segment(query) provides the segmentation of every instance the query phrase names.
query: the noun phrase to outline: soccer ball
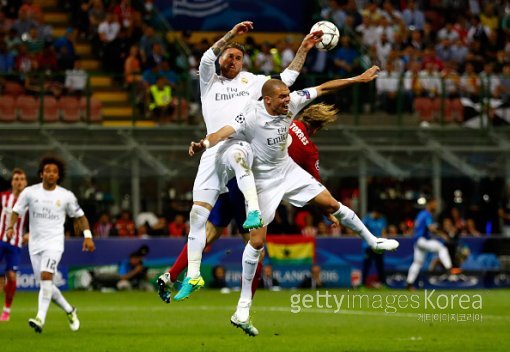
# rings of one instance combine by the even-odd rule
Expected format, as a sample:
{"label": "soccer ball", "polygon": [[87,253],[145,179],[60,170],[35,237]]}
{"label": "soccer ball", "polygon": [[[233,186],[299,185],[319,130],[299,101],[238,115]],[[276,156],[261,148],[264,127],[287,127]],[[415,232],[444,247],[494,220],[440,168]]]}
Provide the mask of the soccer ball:
{"label": "soccer ball", "polygon": [[321,41],[316,44],[316,48],[322,51],[327,51],[335,48],[338,42],[340,35],[338,28],[331,22],[327,21],[319,21],[312,26],[310,32],[321,30],[323,34]]}

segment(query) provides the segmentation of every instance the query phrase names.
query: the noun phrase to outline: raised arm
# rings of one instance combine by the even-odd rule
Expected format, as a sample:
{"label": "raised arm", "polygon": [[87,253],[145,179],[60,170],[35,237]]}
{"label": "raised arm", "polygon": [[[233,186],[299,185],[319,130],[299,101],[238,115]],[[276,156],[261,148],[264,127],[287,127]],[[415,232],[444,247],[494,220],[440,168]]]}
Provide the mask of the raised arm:
{"label": "raised arm", "polygon": [[294,58],[287,68],[283,71],[280,75],[281,80],[289,87],[293,85],[302,69],[304,65],[308,52],[321,40],[323,33],[322,31],[315,31],[308,34],[303,40]]}
{"label": "raised arm", "polygon": [[209,148],[214,147],[218,143],[226,139],[236,132],[234,128],[230,125],[226,125],[217,131],[213,133],[208,135],[205,139],[203,139],[198,142],[191,142],[189,149],[189,155],[192,156],[197,152]]}
{"label": "raised arm", "polygon": [[372,66],[363,73],[357,76],[352,77],[344,79],[338,79],[329,81],[315,87],[319,96],[337,91],[350,85],[358,83],[366,83],[371,81],[378,77],[379,67],[377,66]]}
{"label": "raised arm", "polygon": [[228,32],[220,39],[216,42],[215,42],[211,48],[214,54],[217,56],[221,53],[223,49],[235,36],[242,35],[253,29],[253,22],[249,21],[244,21],[237,24]]}

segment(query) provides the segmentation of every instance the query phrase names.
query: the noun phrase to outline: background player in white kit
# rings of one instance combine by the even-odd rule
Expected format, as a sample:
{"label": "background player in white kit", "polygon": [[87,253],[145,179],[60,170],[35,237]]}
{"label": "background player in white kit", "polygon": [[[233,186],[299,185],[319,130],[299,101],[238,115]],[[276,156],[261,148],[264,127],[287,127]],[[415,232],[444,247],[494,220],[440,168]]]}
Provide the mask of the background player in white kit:
{"label": "background player in white kit", "polygon": [[[243,226],[247,230],[259,228],[262,224],[255,183],[250,169],[253,156],[249,144],[241,140],[224,147],[220,145],[207,151],[202,155],[193,190],[193,204],[190,214],[190,232],[188,238],[188,271],[180,290],[173,299],[179,301],[187,298],[190,294],[204,285],[200,272],[202,254],[206,241],[206,224],[211,210],[220,194],[227,191],[226,184],[235,175],[239,188],[245,197],[247,212],[247,218]],[[261,87],[270,78],[263,75],[257,75],[247,72],[241,72],[245,49],[237,43],[227,44],[237,35],[242,35],[253,28],[253,22],[245,21],[238,24],[203,54],[199,67],[200,85],[203,115],[208,134],[218,130],[241,111],[249,101],[260,97]],[[307,52],[319,42],[322,35],[321,30],[307,35],[303,41],[292,63],[280,75],[282,80],[289,85],[293,84],[303,66]],[[169,275],[163,274],[159,279],[159,286],[171,285]],[[215,61],[219,59],[220,75],[216,74]]]}
{"label": "background player in white kit", "polygon": [[25,172],[18,168],[12,170],[11,185],[11,190],[0,193],[0,263],[5,257],[6,267],[5,276],[6,282],[4,282],[4,277],[0,277],[0,284],[4,287],[5,299],[3,310],[0,317],[0,321],[10,321],[11,307],[16,290],[17,282],[17,272],[21,254],[21,247],[28,239],[28,234],[25,234],[26,225],[24,216],[19,218],[17,222],[14,226],[16,230],[15,236],[9,239],[7,237],[7,231],[10,224],[9,222],[12,209],[22,191],[27,185],[27,181]]}
{"label": "background player in white kit", "polygon": [[[333,198],[327,189],[299,166],[287,154],[287,137],[290,124],[299,111],[317,97],[334,91],[353,83],[369,82],[377,77],[378,67],[374,66],[362,74],[347,80],[333,80],[316,87],[291,93],[286,85],[281,81],[273,79],[265,83],[262,89],[263,102],[253,103],[227,125],[198,143],[192,142],[189,151],[191,155],[205,147],[214,147],[217,142],[232,136],[249,142],[253,150],[254,158],[252,170],[255,176],[257,190],[261,208],[261,214],[266,226],[273,220],[275,212],[282,198],[301,208],[308,203],[317,205],[321,210],[334,216],[341,223],[362,237],[375,251],[394,250],[398,247],[398,241],[378,238],[372,235],[353,211]],[[252,299],[251,292],[251,284],[260,253],[265,243],[266,227],[250,232],[250,239],[243,254],[243,270],[241,295],[236,312],[231,319],[232,324],[243,329],[246,333],[253,336],[258,334],[258,330],[250,323],[249,314]]]}
{"label": "background player in white kit", "polygon": [[[11,216],[10,224],[15,224],[19,216],[29,212],[29,253],[32,264],[34,275],[40,279],[40,287],[38,299],[38,309],[37,316],[33,319],[29,319],[29,325],[38,333],[42,332],[51,299],[66,312],[72,332],[77,331],[80,325],[76,312],[76,308],[70,305],[53,282],[53,278],[64,250],[64,222],[67,215],[75,219],[75,227],[84,233],[83,251],[94,251],[95,247],[88,222],[73,193],[58,185],[63,179],[65,175],[64,163],[59,159],[54,157],[44,157],[40,163],[38,173],[42,180],[41,183],[25,188],[14,207]],[[13,236],[13,229],[10,225],[7,234],[9,238]]]}

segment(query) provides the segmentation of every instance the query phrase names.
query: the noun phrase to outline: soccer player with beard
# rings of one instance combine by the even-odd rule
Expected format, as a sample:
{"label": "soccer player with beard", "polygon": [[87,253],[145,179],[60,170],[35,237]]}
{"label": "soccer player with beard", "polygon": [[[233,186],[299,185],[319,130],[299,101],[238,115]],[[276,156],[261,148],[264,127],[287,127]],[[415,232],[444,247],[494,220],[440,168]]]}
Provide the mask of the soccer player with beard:
{"label": "soccer player with beard", "polygon": [[[246,230],[262,227],[262,222],[253,175],[250,169],[253,156],[249,144],[243,141],[237,141],[226,145],[219,145],[202,154],[193,189],[193,204],[190,214],[190,230],[187,247],[188,271],[180,290],[173,298],[177,301],[185,299],[193,292],[203,287],[204,282],[200,274],[200,268],[202,253],[206,243],[206,224],[212,209],[221,193],[227,192],[226,184],[231,178],[236,177],[238,186],[245,198],[247,215],[242,227]],[[237,43],[230,43],[235,36],[244,34],[253,28],[253,22],[245,21],[238,24],[203,54],[199,67],[199,72],[202,107],[207,133],[211,133],[221,128],[244,108],[249,101],[259,99],[262,85],[270,78],[242,71],[245,49]],[[309,34],[305,37],[292,63],[280,75],[281,79],[290,85],[295,81],[304,63],[307,54],[321,38],[322,32],[318,31]],[[175,279],[170,273],[165,273],[158,278],[158,293],[164,301],[169,302],[171,298],[171,288]],[[216,73],[216,60],[220,61],[220,74]]]}
{"label": "soccer player with beard", "polygon": [[[252,103],[224,127],[197,143],[192,142],[188,152],[192,156],[198,151],[214,147],[218,142],[226,140],[225,144],[233,143],[236,139],[249,142],[253,150],[254,159],[252,168],[255,178],[258,196],[261,206],[261,214],[265,227],[250,232],[250,240],[244,250],[242,263],[243,269],[241,294],[236,311],[230,320],[234,326],[239,327],[249,335],[254,336],[259,333],[250,320],[250,307],[252,302],[251,285],[260,254],[265,242],[267,226],[273,219],[279,203],[285,199],[295,206],[302,207],[307,204],[314,204],[324,212],[330,214],[365,240],[375,251],[394,250],[399,246],[398,241],[378,238],[372,235],[353,211],[333,198],[327,189],[299,166],[287,155],[287,136],[290,125],[299,111],[317,97],[335,91],[353,83],[369,82],[377,77],[378,67],[374,66],[362,74],[347,80],[333,80],[312,88],[290,93],[289,89],[282,81],[273,79],[266,82],[262,88],[263,102]],[[325,111],[320,108],[315,114],[320,115]]]}

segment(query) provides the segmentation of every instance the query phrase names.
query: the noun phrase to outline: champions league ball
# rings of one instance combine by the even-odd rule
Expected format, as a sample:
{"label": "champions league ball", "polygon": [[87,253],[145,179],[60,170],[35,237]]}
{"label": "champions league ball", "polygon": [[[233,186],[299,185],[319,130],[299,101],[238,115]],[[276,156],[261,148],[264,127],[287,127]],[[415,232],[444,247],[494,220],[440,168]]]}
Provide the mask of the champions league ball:
{"label": "champions league ball", "polygon": [[340,35],[338,28],[331,22],[327,21],[319,21],[312,26],[310,32],[321,30],[323,33],[322,40],[314,46],[318,49],[322,51],[327,51],[335,48],[338,42]]}

